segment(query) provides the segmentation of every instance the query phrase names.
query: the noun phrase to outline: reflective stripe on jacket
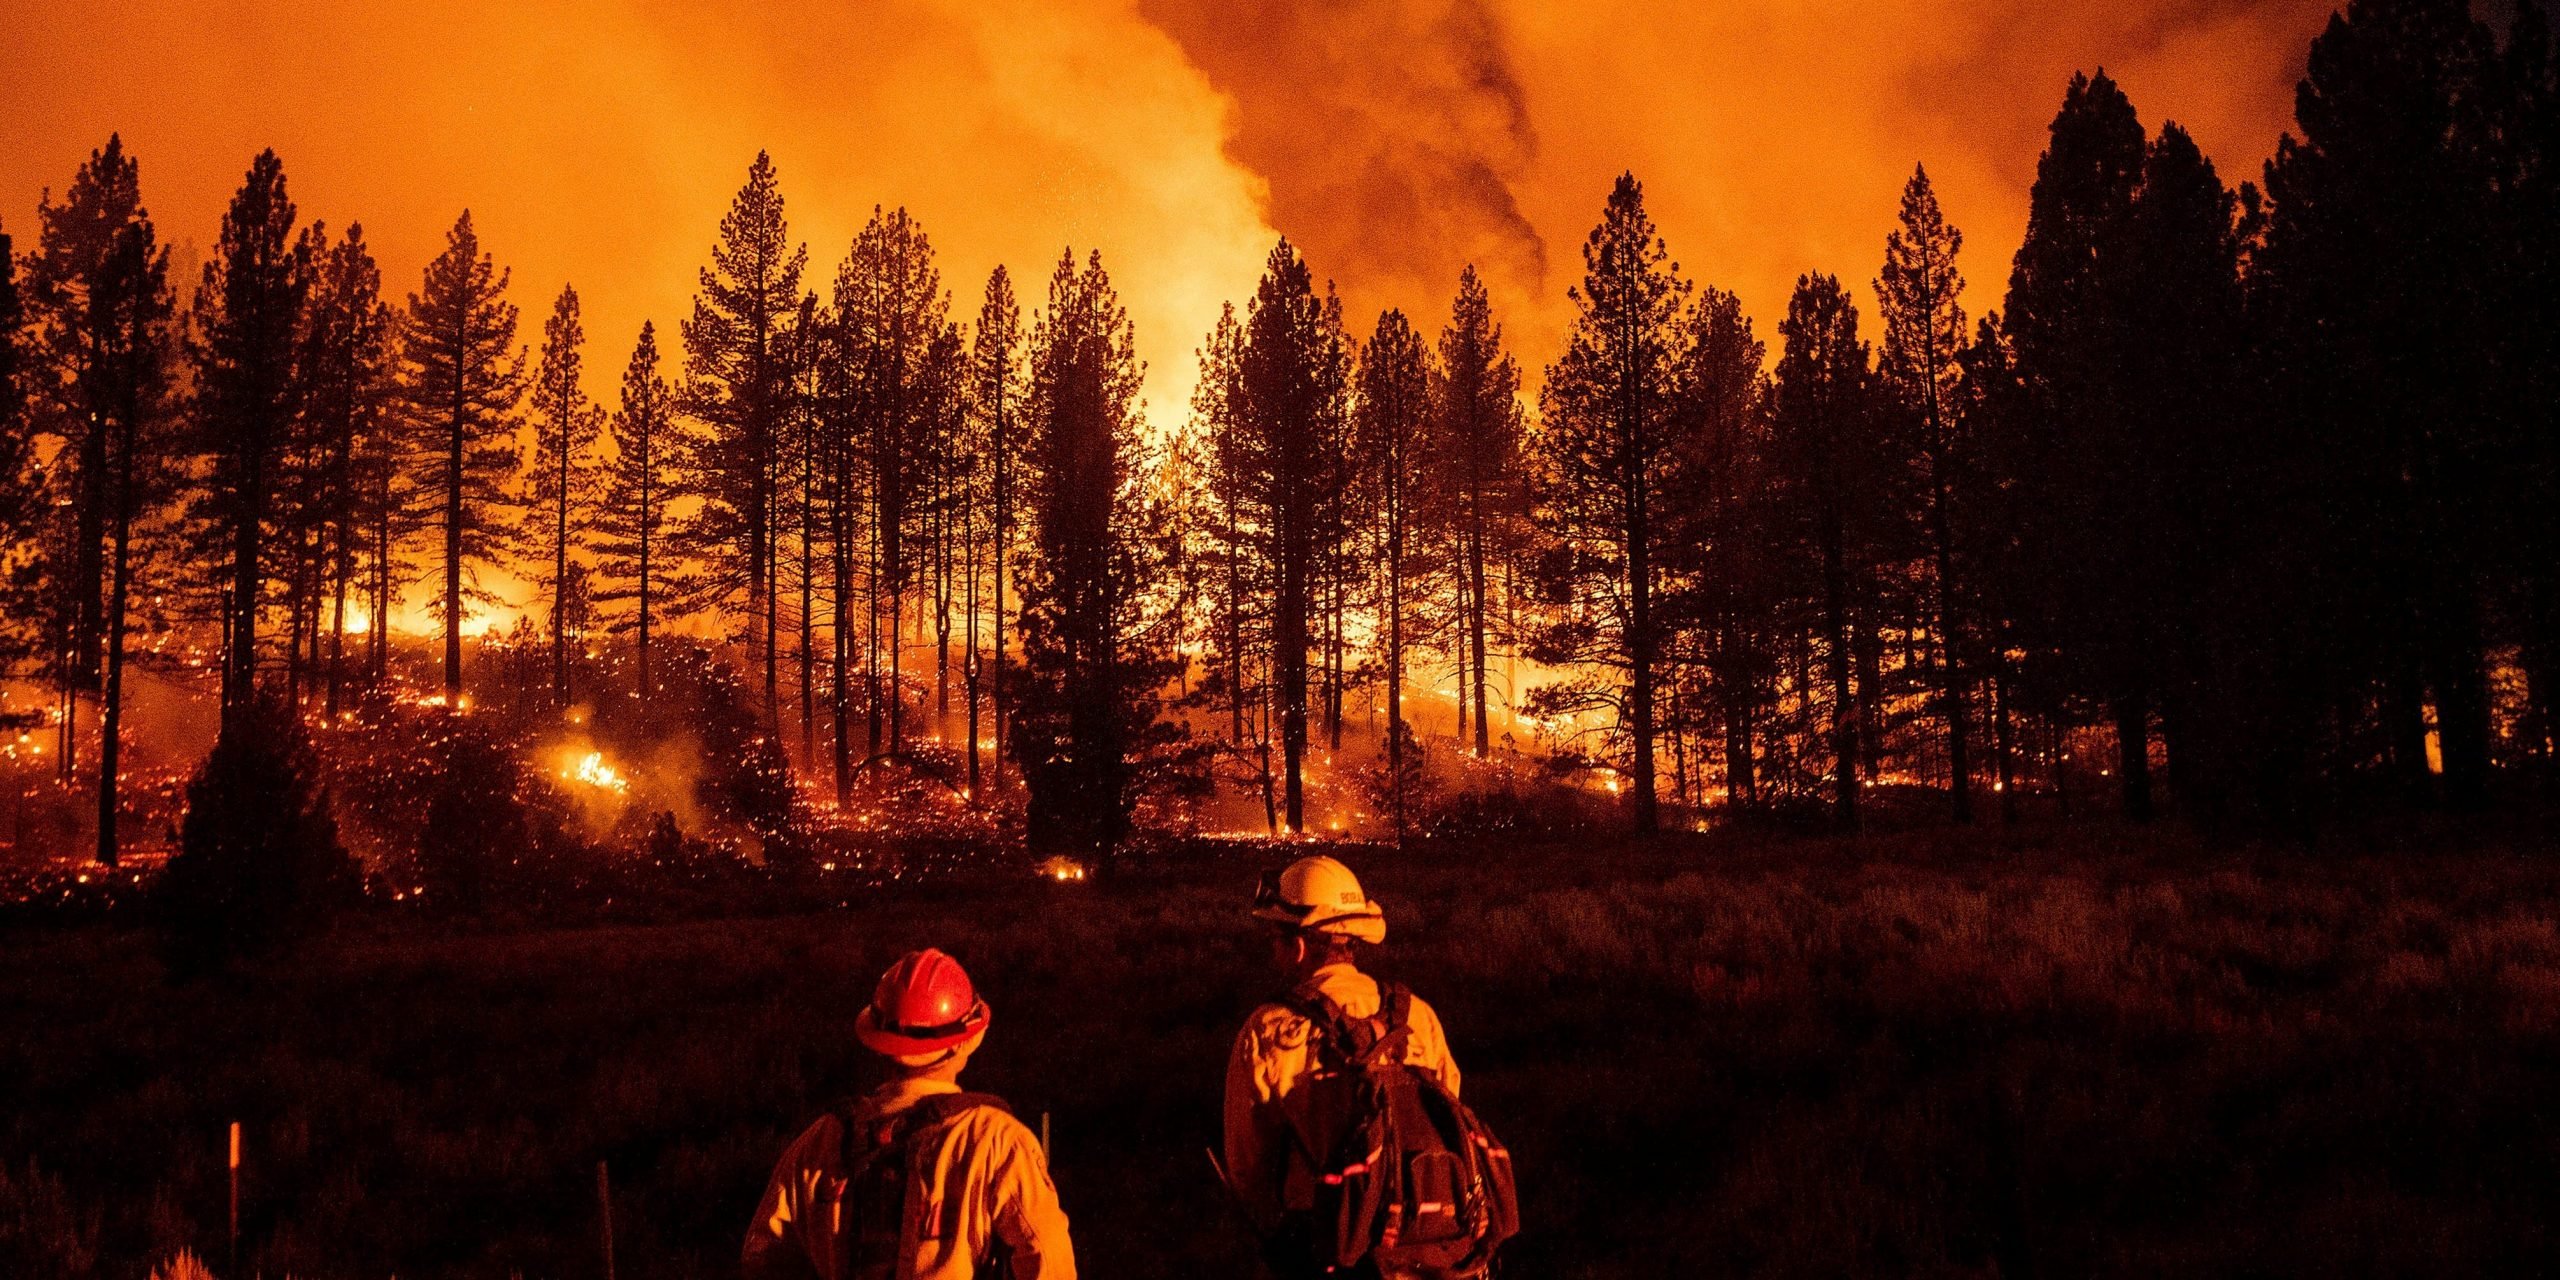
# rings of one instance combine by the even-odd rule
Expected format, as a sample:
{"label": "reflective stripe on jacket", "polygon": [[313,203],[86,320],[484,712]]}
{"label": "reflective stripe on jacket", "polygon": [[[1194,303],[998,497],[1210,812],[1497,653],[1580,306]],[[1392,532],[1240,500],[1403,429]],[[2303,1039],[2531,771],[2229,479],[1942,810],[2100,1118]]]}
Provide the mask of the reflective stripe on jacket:
{"label": "reflective stripe on jacket", "polygon": [[[1231,1052],[1225,1092],[1225,1159],[1234,1191],[1264,1233],[1274,1230],[1284,1210],[1305,1210],[1314,1206],[1314,1172],[1303,1158],[1293,1159],[1290,1132],[1295,1087],[1314,1066],[1314,1024],[1282,1003],[1257,1007],[1238,1036]],[[1449,1052],[1443,1027],[1433,1009],[1417,996],[1411,1002],[1404,1063],[1432,1073],[1454,1096],[1460,1087],[1460,1072]],[[1346,962],[1317,969],[1312,984],[1352,1019],[1374,1016],[1382,1004],[1378,983]]]}
{"label": "reflective stripe on jacket", "polygon": [[[1022,1123],[1000,1110],[981,1106],[962,1113],[918,1144],[907,1185],[923,1193],[921,1220],[911,1215],[896,1280],[970,1280],[998,1242],[1010,1250],[1009,1275],[1016,1280],[1074,1280],[1076,1273],[1067,1224],[1037,1140]],[[843,1118],[831,1114],[812,1125],[784,1152],[759,1203],[744,1244],[741,1267],[745,1280],[845,1280],[837,1237],[843,1209]],[[960,1092],[957,1084],[936,1080],[904,1080],[886,1086],[855,1104],[858,1120],[895,1114],[927,1096]]]}

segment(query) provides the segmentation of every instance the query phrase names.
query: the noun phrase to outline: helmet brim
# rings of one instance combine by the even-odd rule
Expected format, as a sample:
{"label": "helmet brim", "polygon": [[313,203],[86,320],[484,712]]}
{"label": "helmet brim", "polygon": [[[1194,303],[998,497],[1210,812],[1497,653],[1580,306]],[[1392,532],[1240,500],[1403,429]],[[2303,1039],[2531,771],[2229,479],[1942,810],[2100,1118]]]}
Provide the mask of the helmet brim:
{"label": "helmet brim", "polygon": [[873,1008],[866,1006],[858,1013],[855,1030],[858,1040],[867,1048],[882,1055],[894,1057],[936,1053],[963,1043],[984,1032],[991,1021],[991,1011],[981,1000],[954,1029],[934,1036],[915,1036],[881,1024]]}
{"label": "helmet brim", "polygon": [[1319,913],[1305,916],[1293,913],[1285,907],[1261,907],[1253,910],[1252,917],[1302,931],[1345,935],[1374,945],[1383,943],[1386,933],[1386,923],[1382,910],[1373,902],[1361,909],[1329,915]]}

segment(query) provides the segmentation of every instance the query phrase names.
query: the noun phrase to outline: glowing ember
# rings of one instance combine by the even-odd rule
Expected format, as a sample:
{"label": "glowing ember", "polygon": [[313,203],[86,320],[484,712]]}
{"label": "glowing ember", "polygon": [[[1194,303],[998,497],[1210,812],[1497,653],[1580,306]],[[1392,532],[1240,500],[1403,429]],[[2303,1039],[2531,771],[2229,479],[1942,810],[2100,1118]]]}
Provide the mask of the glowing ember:
{"label": "glowing ember", "polygon": [[1063,856],[1054,856],[1039,864],[1036,870],[1039,875],[1060,883],[1078,882],[1086,880],[1090,874],[1089,869],[1082,863]]}

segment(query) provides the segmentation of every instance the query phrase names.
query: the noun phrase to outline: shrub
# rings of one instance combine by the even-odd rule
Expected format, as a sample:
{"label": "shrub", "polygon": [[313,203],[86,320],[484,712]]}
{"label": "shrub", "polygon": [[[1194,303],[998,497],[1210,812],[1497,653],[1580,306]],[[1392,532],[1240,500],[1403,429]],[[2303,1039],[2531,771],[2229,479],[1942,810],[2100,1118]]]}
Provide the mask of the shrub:
{"label": "shrub", "polygon": [[357,867],[341,845],[315,759],[297,718],[288,709],[263,704],[247,712],[220,738],[190,785],[179,850],[169,864],[158,891],[168,958],[183,971],[220,966],[233,960],[269,955],[323,928],[336,911],[356,898],[361,882]]}

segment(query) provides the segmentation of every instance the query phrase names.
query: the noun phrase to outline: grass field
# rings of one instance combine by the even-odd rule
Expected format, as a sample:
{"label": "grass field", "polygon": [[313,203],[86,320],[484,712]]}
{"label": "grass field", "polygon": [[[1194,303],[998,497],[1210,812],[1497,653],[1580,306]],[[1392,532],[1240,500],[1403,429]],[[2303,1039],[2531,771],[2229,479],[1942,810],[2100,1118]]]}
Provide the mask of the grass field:
{"label": "grass field", "polygon": [[[2471,1274],[2528,1270],[2554,1257],[2560,1131],[2560,862],[2510,839],[2318,851],[2202,852],[2174,836],[2087,831],[2022,835],[1372,852],[1353,855],[1393,914],[1382,966],[1439,1005],[1475,1103],[1518,1152],[1528,1228],[1509,1258],[1511,1276]],[[1205,861],[1140,868],[1119,883],[917,891],[819,916],[438,937],[361,924],[278,971],[173,986],[141,936],[100,928],[0,933],[0,1275],[131,1276],[186,1244],[221,1263],[224,1125],[246,1124],[248,1254],[261,1274],[311,1277],[597,1276],[594,1165],[611,1162],[621,1277],[724,1276],[770,1161],[815,1112],[873,1079],[849,1025],[875,974],[902,949],[934,943],[964,958],[996,1009],[973,1082],[1053,1120],[1054,1160],[1086,1274],[1108,1279],[1248,1274],[1200,1148],[1213,1141],[1227,1039],[1267,982],[1239,908],[1257,864]]]}

